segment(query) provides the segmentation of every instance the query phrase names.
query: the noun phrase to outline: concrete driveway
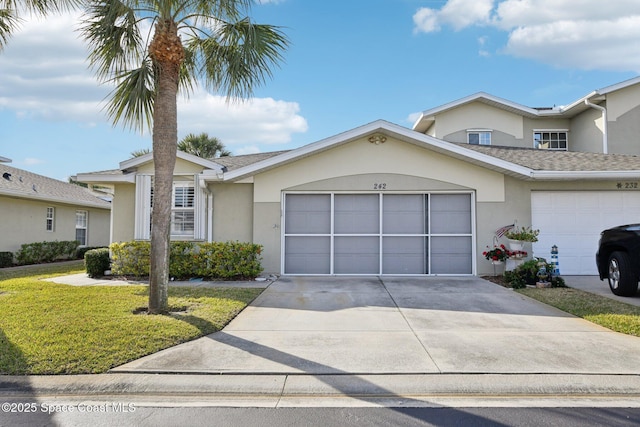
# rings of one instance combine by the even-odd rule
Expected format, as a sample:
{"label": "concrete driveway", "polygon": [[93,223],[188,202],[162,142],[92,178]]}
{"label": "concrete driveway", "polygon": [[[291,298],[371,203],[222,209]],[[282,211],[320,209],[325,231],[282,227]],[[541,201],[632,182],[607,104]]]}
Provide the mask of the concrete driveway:
{"label": "concrete driveway", "polygon": [[114,372],[274,374],[455,374],[475,373],[502,374],[522,373],[579,374],[640,374],[640,338],[616,333],[527,298],[513,291],[478,278],[302,277],[282,277],[271,285],[222,331],[157,353],[113,369]]}

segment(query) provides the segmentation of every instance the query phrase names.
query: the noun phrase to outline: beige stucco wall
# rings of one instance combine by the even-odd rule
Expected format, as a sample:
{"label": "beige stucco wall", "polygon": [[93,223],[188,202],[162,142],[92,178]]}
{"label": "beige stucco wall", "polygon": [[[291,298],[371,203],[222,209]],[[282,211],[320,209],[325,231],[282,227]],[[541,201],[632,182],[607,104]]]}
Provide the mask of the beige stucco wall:
{"label": "beige stucco wall", "polygon": [[[97,208],[81,207],[58,203],[0,196],[0,210],[2,217],[0,224],[0,251],[17,252],[22,244],[46,241],[75,241],[76,210],[88,211],[87,246],[104,246],[109,244],[110,210]],[[46,219],[47,207],[55,207],[54,224],[54,232],[46,231]]]}
{"label": "beige stucco wall", "polygon": [[[523,138],[523,117],[479,102],[473,102],[454,109],[443,112],[437,115],[434,136],[446,140],[447,136],[460,131],[465,131],[468,129],[488,129],[502,132],[520,140]],[[455,141],[457,142],[467,142],[466,141]]]}
{"label": "beige stucco wall", "polygon": [[571,121],[571,131],[568,138],[569,151],[589,152],[598,153],[602,153],[603,148],[602,119],[601,111],[591,108],[574,117]]}
{"label": "beige stucco wall", "polygon": [[613,92],[607,95],[608,132],[609,146],[609,152],[614,153],[629,154],[640,155],[640,85],[635,85],[622,90]]}
{"label": "beige stucco wall", "polygon": [[112,203],[112,212],[113,218],[110,242],[122,242],[134,240],[135,212],[135,184],[123,183],[125,184],[117,184],[113,187],[115,191]]}
{"label": "beige stucco wall", "polygon": [[[365,137],[311,156],[255,176],[254,181],[254,202],[280,202],[282,190],[295,188],[306,183],[347,176],[369,175],[362,184],[362,190],[375,191],[374,185],[383,183],[381,174],[387,174],[425,178],[448,183],[461,187],[476,190],[478,201],[504,201],[504,186],[502,174],[443,155],[422,147],[390,138],[383,144],[377,145],[371,144]],[[402,191],[403,181],[387,183],[386,191]]]}
{"label": "beige stucco wall", "polygon": [[253,184],[210,184],[209,188],[213,196],[213,241],[236,241],[249,242],[253,241]]}

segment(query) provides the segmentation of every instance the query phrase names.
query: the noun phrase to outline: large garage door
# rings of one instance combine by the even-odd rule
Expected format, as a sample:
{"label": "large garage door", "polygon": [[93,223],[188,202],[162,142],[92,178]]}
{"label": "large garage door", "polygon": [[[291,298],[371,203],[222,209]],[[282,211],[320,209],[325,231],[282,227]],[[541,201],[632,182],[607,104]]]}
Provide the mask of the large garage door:
{"label": "large garage door", "polygon": [[549,259],[551,246],[557,245],[559,249],[560,272],[564,275],[597,275],[595,256],[601,231],[612,226],[640,222],[640,192],[610,191],[589,191],[585,192],[532,192],[532,225],[540,230],[539,241],[533,245],[534,255]]}
{"label": "large garage door", "polygon": [[284,274],[335,274],[378,275],[473,274],[472,253],[472,209],[471,194],[285,194],[284,246]]}

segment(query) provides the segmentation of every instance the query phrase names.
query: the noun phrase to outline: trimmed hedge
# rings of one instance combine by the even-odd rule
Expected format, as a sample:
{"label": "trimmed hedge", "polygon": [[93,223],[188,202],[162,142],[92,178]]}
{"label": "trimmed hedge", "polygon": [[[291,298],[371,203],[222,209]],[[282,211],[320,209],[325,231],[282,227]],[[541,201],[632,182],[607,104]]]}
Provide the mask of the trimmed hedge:
{"label": "trimmed hedge", "polygon": [[14,253],[6,251],[8,252],[0,252],[0,268],[7,267],[11,267],[13,264],[13,254]]}
{"label": "trimmed hedge", "polygon": [[[219,242],[205,243],[183,242],[171,242],[169,273],[170,277],[177,279],[185,279],[196,277],[231,280],[252,279],[259,275],[263,270],[260,256],[263,246],[251,243],[235,242]],[[110,247],[112,258],[111,268],[112,274],[117,275],[144,277],[149,276],[150,268],[150,243],[145,241],[131,241],[133,242],[112,243]]]}
{"label": "trimmed hedge", "polygon": [[99,248],[97,249],[93,249],[85,252],[84,256],[84,260],[86,271],[89,277],[96,278],[104,276],[104,272],[110,268],[110,263],[109,248]]}
{"label": "trimmed hedge", "polygon": [[21,249],[16,252],[16,259],[18,264],[22,265],[44,263],[67,259],[75,259],[77,249],[80,244],[76,241],[47,241],[25,244],[21,245]]}

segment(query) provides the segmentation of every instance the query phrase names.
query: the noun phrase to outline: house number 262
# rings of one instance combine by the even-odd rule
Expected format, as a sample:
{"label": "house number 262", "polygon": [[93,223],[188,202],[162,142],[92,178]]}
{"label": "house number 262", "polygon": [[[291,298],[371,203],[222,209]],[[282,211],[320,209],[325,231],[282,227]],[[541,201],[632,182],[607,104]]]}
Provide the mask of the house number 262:
{"label": "house number 262", "polygon": [[387,184],[385,183],[374,183],[373,185],[373,189],[376,190],[385,190],[387,186]]}

